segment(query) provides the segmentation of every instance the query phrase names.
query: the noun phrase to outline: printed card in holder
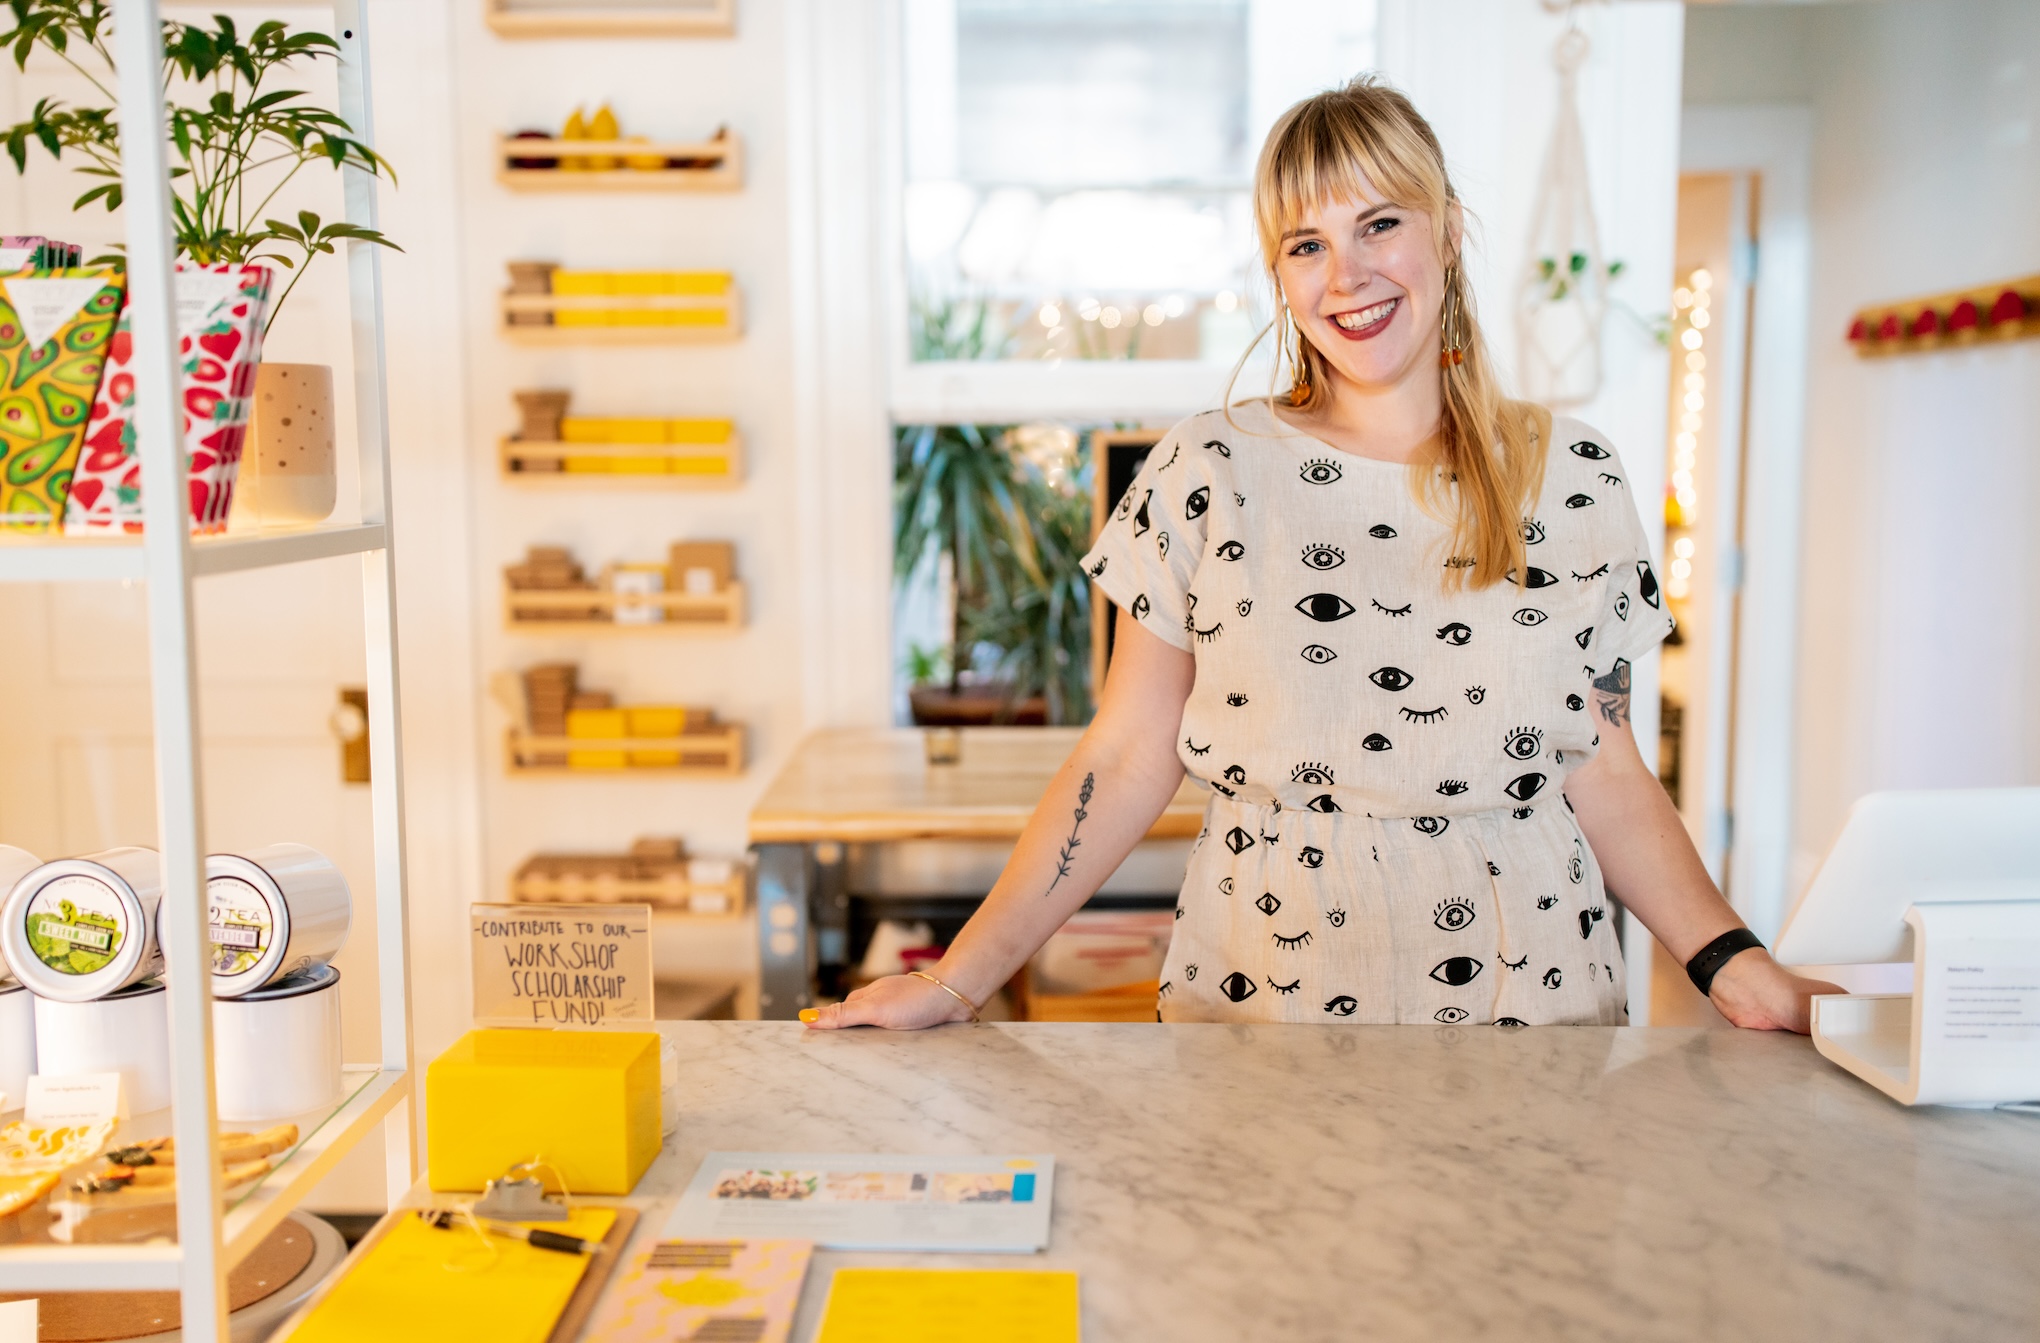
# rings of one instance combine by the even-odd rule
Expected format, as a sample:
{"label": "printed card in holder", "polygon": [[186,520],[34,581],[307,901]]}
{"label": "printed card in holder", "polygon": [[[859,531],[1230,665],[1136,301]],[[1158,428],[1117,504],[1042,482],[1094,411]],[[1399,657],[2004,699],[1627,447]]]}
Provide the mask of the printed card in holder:
{"label": "printed card in holder", "polygon": [[652,1021],[655,1015],[650,905],[472,904],[471,908],[474,1020],[477,1026],[569,1027]]}
{"label": "printed card in holder", "polygon": [[30,1127],[39,1129],[90,1128],[123,1116],[120,1072],[62,1076],[32,1075],[27,1078],[23,1121]]}
{"label": "printed card in holder", "polygon": [[1048,1155],[935,1156],[710,1152],[704,1160],[664,1228],[667,1237],[707,1239],[760,1237],[809,1239],[825,1249],[1032,1253],[1047,1247],[1055,1161]]}
{"label": "printed card in holder", "polygon": [[813,1246],[802,1240],[662,1240],[635,1254],[611,1285],[585,1336],[592,1343],[666,1343],[674,1339],[740,1340],[744,1343],[787,1343]]}

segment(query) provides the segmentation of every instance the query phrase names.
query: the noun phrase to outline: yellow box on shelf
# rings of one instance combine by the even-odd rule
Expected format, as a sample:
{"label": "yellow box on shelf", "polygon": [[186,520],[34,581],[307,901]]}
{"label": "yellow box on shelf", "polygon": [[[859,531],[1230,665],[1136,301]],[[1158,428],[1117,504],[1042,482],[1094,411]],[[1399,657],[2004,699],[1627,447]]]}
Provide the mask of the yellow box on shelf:
{"label": "yellow box on shelf", "polygon": [[730,440],[734,432],[734,422],[729,419],[670,419],[665,421],[666,441],[673,443],[703,444],[708,443],[724,443]]}
{"label": "yellow box on shelf", "polygon": [[[621,709],[569,709],[565,717],[568,739],[595,740],[613,740],[630,735],[626,730],[626,711]],[[568,751],[568,766],[577,769],[622,769],[629,763],[626,751],[582,749]]]}
{"label": "yellow box on shelf", "polygon": [[[628,735],[635,738],[678,737],[684,732],[688,710],[677,706],[632,706],[625,711],[630,731]],[[628,753],[629,764],[635,766],[670,767],[680,765],[681,753],[676,750],[634,750]]]}
{"label": "yellow box on shelf", "polygon": [[659,1036],[650,1032],[478,1029],[466,1034],[427,1068],[428,1185],[435,1191],[476,1191],[511,1167],[534,1162],[548,1190],[597,1195],[628,1195],[661,1148]]}

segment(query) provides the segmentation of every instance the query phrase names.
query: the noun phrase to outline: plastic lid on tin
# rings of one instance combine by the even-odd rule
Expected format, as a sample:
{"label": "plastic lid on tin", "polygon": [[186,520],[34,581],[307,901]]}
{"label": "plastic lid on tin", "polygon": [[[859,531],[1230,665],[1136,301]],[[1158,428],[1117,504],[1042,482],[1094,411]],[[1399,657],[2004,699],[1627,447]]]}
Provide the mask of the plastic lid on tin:
{"label": "plastic lid on tin", "polygon": [[288,901],[275,878],[260,865],[237,854],[211,854],[206,860],[210,960],[215,997],[241,997],[261,988],[277,975],[289,947],[291,914]]}
{"label": "plastic lid on tin", "polygon": [[45,864],[17,882],[0,911],[0,949],[18,980],[40,996],[68,1003],[98,1000],[160,971],[163,961],[157,939],[156,910],[159,899],[157,855],[149,849],[131,848]]}

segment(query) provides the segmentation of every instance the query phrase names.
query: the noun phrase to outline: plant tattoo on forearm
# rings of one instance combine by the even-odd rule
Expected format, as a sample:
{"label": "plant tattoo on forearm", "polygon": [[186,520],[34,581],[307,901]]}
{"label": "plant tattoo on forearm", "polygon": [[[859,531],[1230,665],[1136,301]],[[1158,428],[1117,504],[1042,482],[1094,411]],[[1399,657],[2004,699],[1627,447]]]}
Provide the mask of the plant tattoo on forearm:
{"label": "plant tattoo on forearm", "polygon": [[1069,875],[1072,869],[1075,852],[1081,842],[1077,833],[1087,816],[1087,807],[1093,795],[1095,777],[1094,773],[1087,773],[1078,795],[1078,806],[1074,809],[1072,829],[1070,835],[1059,850],[1055,877],[1043,897],[1050,895],[1063,878]]}
{"label": "plant tattoo on forearm", "polygon": [[1627,660],[1618,658],[1609,672],[1592,680],[1598,710],[1603,719],[1612,726],[1622,726],[1630,720],[1631,688],[1631,665]]}

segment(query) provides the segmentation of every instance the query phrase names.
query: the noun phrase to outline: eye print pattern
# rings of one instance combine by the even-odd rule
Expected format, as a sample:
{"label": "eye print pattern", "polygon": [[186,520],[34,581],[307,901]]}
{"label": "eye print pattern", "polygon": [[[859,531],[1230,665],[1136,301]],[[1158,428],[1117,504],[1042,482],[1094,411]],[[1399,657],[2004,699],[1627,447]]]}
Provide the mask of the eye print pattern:
{"label": "eye print pattern", "polygon": [[1343,619],[1354,613],[1356,608],[1344,598],[1332,593],[1316,593],[1305,596],[1296,603],[1296,609],[1314,621],[1328,623]]}
{"label": "eye print pattern", "polygon": [[1475,921],[1476,911],[1471,901],[1462,897],[1454,897],[1438,904],[1434,911],[1434,924],[1443,931],[1459,931],[1469,926]]}
{"label": "eye print pattern", "polygon": [[1478,976],[1483,967],[1482,962],[1474,958],[1466,956],[1454,956],[1438,963],[1429,973],[1431,979],[1455,987],[1463,986]]}
{"label": "eye print pattern", "polygon": [[[1574,932],[1590,949],[1612,906],[1587,888],[1587,852],[1561,811],[1538,815],[1585,753],[1592,696],[1559,638],[1575,642],[1582,661],[1642,609],[1648,624],[1667,604],[1651,563],[1628,552],[1627,493],[1600,509],[1601,493],[1627,488],[1612,449],[1561,430],[1551,486],[1516,522],[1527,559],[1505,574],[1516,601],[1453,590],[1418,600],[1446,565],[1464,572],[1473,560],[1447,556],[1431,523],[1372,521],[1401,515],[1374,478],[1327,449],[1307,460],[1204,440],[1207,483],[1155,476],[1196,458],[1194,434],[1160,466],[1117,500],[1113,559],[1090,558],[1090,576],[1124,582],[1131,614],[1154,628],[1161,608],[1184,619],[1209,687],[1186,716],[1180,752],[1224,799],[1289,778],[1280,800],[1210,828],[1223,847],[1202,846],[1204,897],[1177,903],[1186,953],[1219,968],[1210,976],[1185,963],[1162,994],[1172,1013],[1193,996],[1234,1005],[1304,992],[1330,1019],[1359,1018],[1362,998],[1337,989],[1325,945],[1344,946],[1352,906],[1336,890],[1275,892],[1259,852],[1280,853],[1278,811],[1405,818],[1357,845],[1350,829],[1309,816],[1289,824],[1302,884],[1346,883],[1343,866],[1367,846],[1385,879],[1412,860],[1397,847],[1456,844],[1455,816],[1411,814],[1448,808],[1527,822],[1516,834],[1531,847],[1498,865],[1480,857],[1507,930],[1487,921],[1479,892],[1434,891],[1433,929],[1450,943],[1414,969],[1452,993],[1434,992],[1429,1010],[1440,1027],[1490,1020],[1485,991],[1540,981],[1554,991],[1532,1017],[1566,1019],[1578,1004],[1560,988],[1568,973],[1597,999],[1612,992],[1613,968],[1571,960]],[[1242,493],[1231,463],[1275,466],[1253,502]],[[1221,534],[1193,545],[1183,526],[1208,526],[1215,512],[1227,520]],[[1200,605],[1176,572],[1200,560]],[[1256,640],[1254,605],[1282,638]],[[1239,1020],[1283,1015],[1267,1005],[1230,1014]],[[1485,975],[1494,960],[1506,968],[1502,985]],[[1524,1004],[1495,1024],[1522,1025]],[[1286,623],[1290,609],[1323,632]],[[1261,922],[1234,923],[1250,906]],[[1256,716],[1220,713],[1254,704]],[[1357,921],[1374,938],[1373,916]]]}

